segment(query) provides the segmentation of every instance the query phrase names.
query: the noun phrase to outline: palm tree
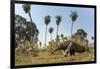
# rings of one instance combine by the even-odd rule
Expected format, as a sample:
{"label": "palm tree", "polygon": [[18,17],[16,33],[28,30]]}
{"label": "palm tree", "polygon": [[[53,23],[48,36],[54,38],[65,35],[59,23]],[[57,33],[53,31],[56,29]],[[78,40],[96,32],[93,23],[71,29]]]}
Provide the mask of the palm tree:
{"label": "palm tree", "polygon": [[[35,23],[33,23],[30,10],[31,9],[31,5],[27,4],[23,4],[25,5],[22,5],[23,9],[25,12],[26,14],[27,12],[30,18],[30,20],[32,24],[33,28],[31,28],[31,34],[35,33],[36,34],[38,33],[36,28]],[[31,41],[33,42],[33,37],[31,37]],[[34,28],[34,33],[33,31]],[[38,35],[36,35],[36,36],[37,36]]]}
{"label": "palm tree", "polygon": [[56,16],[56,20],[57,30],[56,36],[57,40],[57,47],[58,45],[58,40],[59,42],[58,35],[58,31],[59,25],[62,19],[61,20],[61,16]]}
{"label": "palm tree", "polygon": [[52,27],[50,29],[49,27],[49,32],[51,35],[51,42],[52,40],[52,34],[54,30]]}
{"label": "palm tree", "polygon": [[31,5],[27,4],[25,4],[22,6],[24,11],[25,11],[26,14],[27,12],[30,18],[31,23],[33,23],[31,16],[30,9],[31,9]]}
{"label": "palm tree", "polygon": [[73,34],[72,35],[73,29],[73,22],[75,22],[78,16],[76,11],[71,11],[70,17],[72,21],[71,30],[71,38]]}
{"label": "palm tree", "polygon": [[58,31],[59,25],[62,19],[61,20],[61,16],[56,16],[56,21],[57,29],[56,38],[58,34]]}
{"label": "palm tree", "polygon": [[61,38],[64,43],[64,36],[65,35],[61,34]]}
{"label": "palm tree", "polygon": [[45,38],[45,45],[46,47],[46,43],[47,31],[47,27],[51,20],[51,17],[48,15],[44,17],[44,21],[46,26]]}
{"label": "palm tree", "polygon": [[[31,9],[31,5],[27,4],[25,4],[22,6],[24,11],[25,11],[26,14],[27,12],[30,18],[31,23],[33,23],[31,16],[30,9]],[[31,37],[31,41],[33,42],[33,37]],[[31,35],[32,33],[32,28],[31,30]],[[35,29],[34,28],[34,30],[35,30]]]}

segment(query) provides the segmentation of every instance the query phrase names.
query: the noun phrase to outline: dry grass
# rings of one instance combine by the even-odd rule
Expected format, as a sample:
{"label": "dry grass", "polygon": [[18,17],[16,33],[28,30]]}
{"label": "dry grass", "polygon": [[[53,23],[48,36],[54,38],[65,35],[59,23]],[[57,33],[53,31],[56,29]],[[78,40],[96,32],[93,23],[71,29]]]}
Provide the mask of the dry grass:
{"label": "dry grass", "polygon": [[[75,56],[69,56],[69,55],[66,57],[64,57],[63,53],[58,53],[60,52],[51,55],[52,54],[48,51],[40,51],[36,53],[37,52],[31,52],[33,51],[26,53],[26,52],[18,54],[16,52],[15,57],[15,61],[16,65],[28,65],[39,64],[43,64],[58,63],[62,63],[77,62],[90,61],[94,61],[94,54],[93,50],[90,52],[79,53],[81,54],[77,53],[75,53]],[[63,51],[59,51],[61,52]]]}

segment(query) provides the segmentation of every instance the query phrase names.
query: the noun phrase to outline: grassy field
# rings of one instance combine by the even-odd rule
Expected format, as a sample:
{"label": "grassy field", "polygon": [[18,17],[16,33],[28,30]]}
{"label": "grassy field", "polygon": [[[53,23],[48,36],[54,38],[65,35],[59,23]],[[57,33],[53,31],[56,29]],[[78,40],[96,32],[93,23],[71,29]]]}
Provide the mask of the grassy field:
{"label": "grassy field", "polygon": [[75,56],[71,56],[69,55],[66,57],[65,58],[62,52],[63,51],[60,51],[51,55],[51,53],[47,51],[40,51],[35,53],[31,51],[32,52],[26,52],[18,54],[17,52],[15,55],[15,62],[16,66],[19,65],[31,65],[35,64],[33,65],[38,64],[43,64],[58,63],[62,63],[77,62],[90,61],[94,61],[94,54],[93,49],[91,52],[77,53],[75,53]]}

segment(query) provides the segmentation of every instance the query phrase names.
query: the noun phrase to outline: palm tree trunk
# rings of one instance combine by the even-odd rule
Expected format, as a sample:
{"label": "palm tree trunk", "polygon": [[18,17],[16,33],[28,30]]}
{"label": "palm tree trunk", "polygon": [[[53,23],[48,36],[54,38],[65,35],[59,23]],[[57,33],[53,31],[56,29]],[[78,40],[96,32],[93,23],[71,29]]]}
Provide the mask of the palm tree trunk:
{"label": "palm tree trunk", "polygon": [[51,34],[51,42],[52,40],[52,32]]}
{"label": "palm tree trunk", "polygon": [[47,31],[47,26],[46,24],[46,28],[45,37],[45,45],[46,47],[46,43]]}
{"label": "palm tree trunk", "polygon": [[57,26],[57,29],[56,38],[58,34],[58,24]]}
{"label": "palm tree trunk", "polygon": [[33,23],[31,16],[30,10],[29,13],[28,12],[30,19],[30,21]]}
{"label": "palm tree trunk", "polygon": [[[30,11],[29,10],[29,14],[28,12],[30,19],[31,23],[33,23]],[[31,36],[31,41],[33,44],[33,36]],[[33,28],[36,34],[36,30],[34,26]],[[31,27],[31,29],[31,35],[33,32]]]}
{"label": "palm tree trunk", "polygon": [[64,41],[64,36],[62,39],[63,43]]}
{"label": "palm tree trunk", "polygon": [[52,32],[51,34],[51,47],[52,45]]}
{"label": "palm tree trunk", "polygon": [[57,47],[58,45],[58,36],[57,38],[58,34],[58,24],[57,26],[57,31],[56,35],[57,41]]}
{"label": "palm tree trunk", "polygon": [[[31,23],[33,23],[31,16],[30,10],[28,13],[30,18]],[[31,36],[31,44],[33,41],[33,37]],[[31,34],[32,36],[32,27],[31,29]]]}
{"label": "palm tree trunk", "polygon": [[73,22],[72,20],[71,31],[71,37],[72,39],[73,31]]}

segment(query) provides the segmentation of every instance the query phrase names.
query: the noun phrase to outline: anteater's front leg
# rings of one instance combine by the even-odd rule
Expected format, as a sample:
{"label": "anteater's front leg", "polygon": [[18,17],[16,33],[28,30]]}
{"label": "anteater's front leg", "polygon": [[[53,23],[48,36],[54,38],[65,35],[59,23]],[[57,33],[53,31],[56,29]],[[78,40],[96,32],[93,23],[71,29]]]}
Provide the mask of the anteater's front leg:
{"label": "anteater's front leg", "polygon": [[68,50],[63,50],[64,57],[66,57],[68,54]]}

